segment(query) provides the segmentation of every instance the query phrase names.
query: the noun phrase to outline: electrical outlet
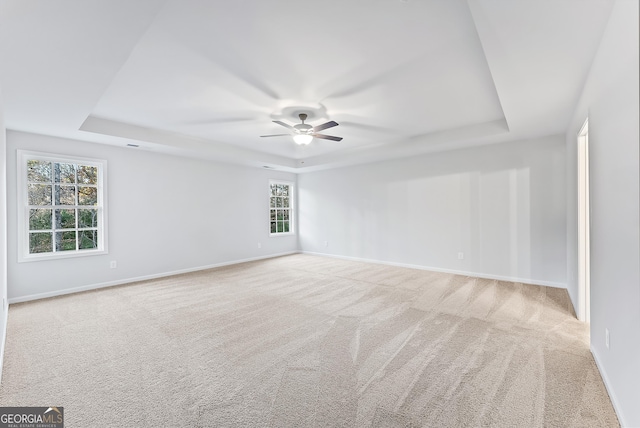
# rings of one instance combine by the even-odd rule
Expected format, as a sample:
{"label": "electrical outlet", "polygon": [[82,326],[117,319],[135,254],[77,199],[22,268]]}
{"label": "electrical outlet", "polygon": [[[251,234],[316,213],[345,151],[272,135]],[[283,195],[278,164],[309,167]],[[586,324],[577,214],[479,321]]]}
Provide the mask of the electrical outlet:
{"label": "electrical outlet", "polygon": [[328,241],[324,241],[324,247],[328,247]]}
{"label": "electrical outlet", "polygon": [[257,245],[257,248],[260,249],[261,249],[261,245],[260,241]]}
{"label": "electrical outlet", "polygon": [[606,348],[609,349],[610,349],[610,334],[608,329],[606,327],[605,332],[605,340]]}
{"label": "electrical outlet", "polygon": [[110,268],[113,269],[117,268],[117,261],[111,261],[110,264]]}
{"label": "electrical outlet", "polygon": [[458,252],[458,258],[459,260],[463,260],[464,258],[464,253],[462,252]]}

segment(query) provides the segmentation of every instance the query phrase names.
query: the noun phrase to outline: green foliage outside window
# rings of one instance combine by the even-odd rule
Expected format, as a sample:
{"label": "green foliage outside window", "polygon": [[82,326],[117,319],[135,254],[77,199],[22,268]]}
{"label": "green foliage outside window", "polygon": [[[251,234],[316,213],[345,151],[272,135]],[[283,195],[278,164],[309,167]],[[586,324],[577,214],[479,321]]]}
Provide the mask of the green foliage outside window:
{"label": "green foliage outside window", "polygon": [[29,206],[29,254],[65,251],[72,251],[98,248],[98,183],[99,171],[97,166],[58,162],[36,159],[27,159],[27,202]]}
{"label": "green foliage outside window", "polygon": [[288,233],[292,231],[292,185],[279,183],[274,183],[270,185],[270,234],[284,233]]}

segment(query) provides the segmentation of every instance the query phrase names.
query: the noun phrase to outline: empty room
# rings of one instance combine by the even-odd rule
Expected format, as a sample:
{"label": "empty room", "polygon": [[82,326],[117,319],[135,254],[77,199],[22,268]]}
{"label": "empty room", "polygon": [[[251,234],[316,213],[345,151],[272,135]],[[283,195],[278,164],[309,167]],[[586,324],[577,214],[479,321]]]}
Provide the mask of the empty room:
{"label": "empty room", "polygon": [[0,0],[0,426],[98,427],[640,427],[640,187],[639,4],[637,0],[331,0],[323,2],[272,0],[211,1],[199,0]]}

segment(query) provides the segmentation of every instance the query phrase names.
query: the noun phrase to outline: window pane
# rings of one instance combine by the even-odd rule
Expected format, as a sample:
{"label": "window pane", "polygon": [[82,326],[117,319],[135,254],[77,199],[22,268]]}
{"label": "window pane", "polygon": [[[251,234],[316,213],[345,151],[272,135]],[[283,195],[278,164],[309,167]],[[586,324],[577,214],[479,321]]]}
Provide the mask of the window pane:
{"label": "window pane", "polygon": [[52,252],[52,233],[48,233],[33,233],[29,235],[29,254],[39,253]]}
{"label": "window pane", "polygon": [[56,183],[75,183],[75,175],[76,177],[75,169],[75,164],[58,163],[54,163],[54,174]]}
{"label": "window pane", "polygon": [[93,209],[79,209],[78,212],[78,227],[81,228],[93,227],[97,227],[97,210]]}
{"label": "window pane", "polygon": [[43,153],[32,153],[18,150],[18,157],[24,161],[18,166],[21,176],[27,180],[18,196],[19,204],[26,208],[22,210],[19,225],[23,230],[21,244],[27,247],[19,256],[20,261],[28,260],[28,254],[40,256],[56,255],[72,256],[80,250],[103,250],[101,238],[105,232],[101,217],[102,209],[102,161],[96,161],[95,165],[87,165],[82,160],[67,159],[61,160]]}
{"label": "window pane", "polygon": [[57,209],[55,213],[55,217],[56,229],[66,229],[75,228],[75,209]]}
{"label": "window pane", "polygon": [[88,187],[80,186],[78,190],[79,205],[97,205],[97,187]]}
{"label": "window pane", "polygon": [[29,205],[40,205],[42,206],[47,205],[51,205],[51,185],[35,184],[28,184],[28,193]]}
{"label": "window pane", "polygon": [[292,225],[290,223],[292,219],[291,205],[295,201],[291,200],[293,187],[287,184],[270,184],[270,210],[269,214],[270,222],[270,231],[272,234],[285,233],[290,233]]}
{"label": "window pane", "polygon": [[56,232],[56,251],[63,251],[76,250],[76,231],[69,231],[67,232]]}
{"label": "window pane", "polygon": [[97,235],[97,231],[92,230],[79,231],[79,249],[93,249],[98,248]]}
{"label": "window pane", "polygon": [[76,205],[75,198],[75,186],[67,186],[55,185],[55,192],[54,196],[56,205]]}
{"label": "window pane", "polygon": [[29,212],[29,230],[46,230],[51,229],[52,223],[52,209],[31,209]]}
{"label": "window pane", "polygon": [[31,160],[27,160],[27,173],[28,181],[33,182],[51,182],[51,163],[47,161]]}
{"label": "window pane", "polygon": [[78,176],[78,183],[83,184],[91,184],[98,185],[98,168],[93,166],[78,165],[77,178]]}

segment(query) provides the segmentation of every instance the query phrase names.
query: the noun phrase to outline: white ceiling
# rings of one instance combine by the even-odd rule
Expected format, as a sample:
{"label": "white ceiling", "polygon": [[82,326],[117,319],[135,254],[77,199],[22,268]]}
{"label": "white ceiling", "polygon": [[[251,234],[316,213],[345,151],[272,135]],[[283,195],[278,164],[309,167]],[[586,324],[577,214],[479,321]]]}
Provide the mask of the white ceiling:
{"label": "white ceiling", "polygon": [[[613,4],[613,0],[331,0],[321,2],[280,0],[238,0],[227,2],[204,0],[0,0],[0,79],[6,128],[121,146],[133,143],[144,149],[254,165],[267,165],[288,171],[304,171],[419,154],[432,151],[561,133],[566,129]],[[307,113],[312,126],[332,119],[341,124],[322,133],[344,137],[341,143],[315,139],[310,146],[296,146],[289,136],[264,138],[259,135],[288,132],[271,120],[296,124],[298,113]]]}

